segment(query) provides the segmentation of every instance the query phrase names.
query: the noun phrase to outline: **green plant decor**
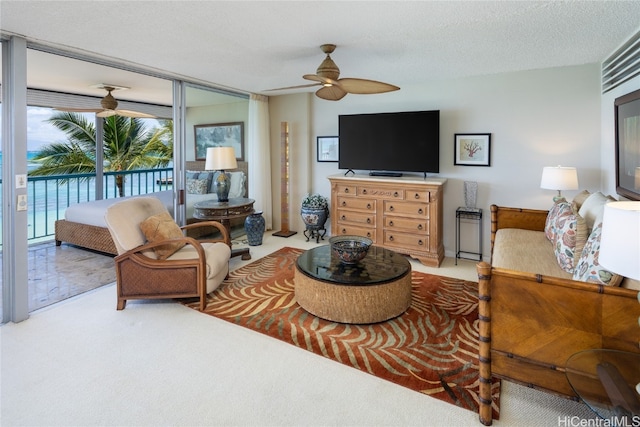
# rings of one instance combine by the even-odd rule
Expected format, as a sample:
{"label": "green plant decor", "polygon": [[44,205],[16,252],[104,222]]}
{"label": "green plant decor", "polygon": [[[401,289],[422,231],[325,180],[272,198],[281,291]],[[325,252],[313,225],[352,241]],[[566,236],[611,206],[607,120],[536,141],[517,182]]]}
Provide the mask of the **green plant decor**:
{"label": "green plant decor", "polygon": [[307,194],[302,200],[302,208],[323,209],[328,209],[328,199],[325,197],[317,193],[312,194]]}

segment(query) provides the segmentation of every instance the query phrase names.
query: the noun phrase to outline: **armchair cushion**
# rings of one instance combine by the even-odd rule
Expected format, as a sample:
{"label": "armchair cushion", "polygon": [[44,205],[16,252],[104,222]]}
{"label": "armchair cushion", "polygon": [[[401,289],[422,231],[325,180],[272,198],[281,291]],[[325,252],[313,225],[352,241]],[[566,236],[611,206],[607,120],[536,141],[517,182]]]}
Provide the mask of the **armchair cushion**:
{"label": "armchair cushion", "polygon": [[[202,243],[205,252],[206,264],[207,293],[212,292],[217,287],[228,272],[228,264],[231,253],[230,247],[226,244],[222,243]],[[167,258],[169,260],[176,260],[197,259],[198,255],[196,249],[191,245],[187,245],[182,248]],[[212,280],[222,273],[220,281]]]}
{"label": "armchair cushion", "polygon": [[[164,240],[185,237],[180,228],[168,212],[162,212],[162,213],[151,216],[140,223],[140,227],[148,242],[152,243]],[[162,260],[166,259],[186,245],[186,242],[175,242],[153,248],[158,260]]]}

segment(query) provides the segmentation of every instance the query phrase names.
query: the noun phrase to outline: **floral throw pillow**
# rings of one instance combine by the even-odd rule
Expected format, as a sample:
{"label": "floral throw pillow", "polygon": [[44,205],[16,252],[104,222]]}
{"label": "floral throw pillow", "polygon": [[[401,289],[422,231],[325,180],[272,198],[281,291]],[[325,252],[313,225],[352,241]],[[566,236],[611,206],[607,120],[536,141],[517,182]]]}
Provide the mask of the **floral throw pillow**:
{"label": "floral throw pillow", "polygon": [[209,184],[207,179],[194,179],[186,178],[186,188],[188,194],[208,194]]}
{"label": "floral throw pillow", "polygon": [[564,202],[558,215],[554,227],[556,235],[554,245],[554,250],[559,266],[565,271],[569,273],[573,273],[581,255],[588,236],[586,221],[575,211],[569,203]]}
{"label": "floral throw pillow", "polygon": [[602,229],[602,224],[601,222],[595,226],[584,247],[580,258],[573,274],[573,280],[601,284],[611,286],[618,286],[622,281],[623,277],[613,273],[603,268],[598,262]]}
{"label": "floral throw pillow", "polygon": [[562,198],[556,201],[548,213],[546,221],[544,230],[546,236],[549,241],[553,243],[555,240],[555,223],[560,209],[565,206],[561,204],[562,202],[566,203],[566,199]]}

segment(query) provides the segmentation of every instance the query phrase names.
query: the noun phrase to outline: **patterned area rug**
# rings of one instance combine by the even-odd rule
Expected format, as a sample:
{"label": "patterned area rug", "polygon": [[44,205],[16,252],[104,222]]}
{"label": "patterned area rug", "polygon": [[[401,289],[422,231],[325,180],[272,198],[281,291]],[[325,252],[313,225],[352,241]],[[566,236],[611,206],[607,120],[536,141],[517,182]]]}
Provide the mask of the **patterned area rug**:
{"label": "patterned area rug", "polygon": [[[230,277],[213,293],[209,296],[205,313],[251,329],[411,389],[473,411],[478,412],[479,373],[478,366],[477,283],[416,272],[412,272],[412,305],[404,314],[389,321],[368,325],[347,325],[323,320],[308,313],[297,304],[294,297],[294,263],[303,250],[286,247],[231,273]],[[492,385],[494,419],[498,419],[500,382],[496,379]],[[196,302],[185,303],[194,310],[199,306]]]}

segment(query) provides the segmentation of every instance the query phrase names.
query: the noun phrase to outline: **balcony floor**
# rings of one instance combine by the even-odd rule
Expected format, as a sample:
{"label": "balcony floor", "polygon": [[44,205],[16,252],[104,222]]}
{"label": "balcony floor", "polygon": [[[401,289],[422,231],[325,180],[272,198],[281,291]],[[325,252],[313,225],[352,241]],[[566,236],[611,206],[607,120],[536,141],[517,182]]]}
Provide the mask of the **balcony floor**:
{"label": "balcony floor", "polygon": [[[29,312],[33,311],[107,284],[115,282],[115,270],[113,257],[108,255],[90,251],[65,244],[56,247],[54,241],[29,245],[28,260]],[[0,263],[2,255],[0,252]]]}

